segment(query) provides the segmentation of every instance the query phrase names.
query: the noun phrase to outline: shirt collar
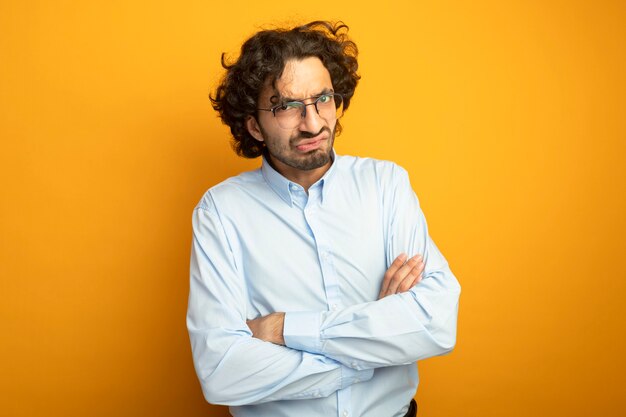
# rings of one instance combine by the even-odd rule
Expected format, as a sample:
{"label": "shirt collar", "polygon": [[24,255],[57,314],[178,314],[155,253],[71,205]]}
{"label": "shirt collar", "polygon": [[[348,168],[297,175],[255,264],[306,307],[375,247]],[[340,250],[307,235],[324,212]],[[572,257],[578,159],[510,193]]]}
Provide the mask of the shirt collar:
{"label": "shirt collar", "polygon": [[[273,168],[267,160],[264,154],[261,169],[262,175],[268,184],[280,197],[284,201],[291,206],[293,206],[293,200],[291,192],[291,187],[301,187],[296,183],[292,182],[283,176]],[[321,200],[322,204],[327,196],[328,184],[334,173],[337,162],[337,157],[333,148],[331,151],[331,158],[333,162],[327,172],[314,184],[311,187],[321,186]]]}

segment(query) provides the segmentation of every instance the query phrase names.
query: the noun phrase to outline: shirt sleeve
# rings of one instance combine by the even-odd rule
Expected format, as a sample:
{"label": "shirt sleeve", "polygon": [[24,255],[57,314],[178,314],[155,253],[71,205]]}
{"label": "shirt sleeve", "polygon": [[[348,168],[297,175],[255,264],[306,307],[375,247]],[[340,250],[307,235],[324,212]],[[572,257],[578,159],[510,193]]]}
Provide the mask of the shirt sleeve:
{"label": "shirt sleeve", "polygon": [[235,406],[280,400],[305,399],[324,397],[355,383],[371,379],[373,371],[361,371],[345,366],[333,359],[323,355],[280,346],[254,338],[246,323],[246,290],[243,278],[237,270],[229,243],[214,206],[210,201],[206,205],[197,207],[193,215],[193,236],[190,271],[190,290],[187,317],[187,325],[191,342],[194,365],[206,400],[212,403]]}
{"label": "shirt sleeve", "polygon": [[413,363],[418,360],[451,352],[456,342],[456,330],[460,285],[451,271],[447,262],[428,234],[427,224],[417,198],[411,187],[406,171],[397,166],[391,193],[386,198],[388,229],[388,240],[386,246],[388,266],[402,251],[409,255],[422,254],[425,264],[422,281],[405,293],[390,295],[380,300],[354,305],[334,311],[320,311],[286,312],[283,333],[286,346],[302,351],[324,355],[356,370],[368,369]]}

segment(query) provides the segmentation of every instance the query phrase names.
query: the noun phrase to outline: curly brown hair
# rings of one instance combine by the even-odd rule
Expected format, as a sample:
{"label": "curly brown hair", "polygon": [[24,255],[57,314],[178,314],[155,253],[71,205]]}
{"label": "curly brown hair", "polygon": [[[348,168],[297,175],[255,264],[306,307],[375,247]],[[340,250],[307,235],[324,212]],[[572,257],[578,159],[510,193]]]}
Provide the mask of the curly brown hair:
{"label": "curly brown hair", "polygon": [[[227,64],[224,52],[221,58],[222,66],[226,69],[226,73],[214,94],[209,96],[213,107],[218,113],[223,123],[229,126],[233,137],[232,146],[238,155],[248,158],[255,158],[262,155],[265,145],[252,137],[246,127],[246,119],[251,116],[256,118],[259,97],[262,89],[268,83],[275,87],[276,80],[280,78],[288,60],[318,57],[330,74],[334,91],[342,95],[344,112],[348,108],[359,79],[357,58],[358,52],[356,44],[347,37],[348,26],[341,22],[314,21],[307,24],[289,29],[264,30],[256,33],[243,44],[239,58],[232,64]],[[337,120],[336,134],[341,133],[341,124]]]}

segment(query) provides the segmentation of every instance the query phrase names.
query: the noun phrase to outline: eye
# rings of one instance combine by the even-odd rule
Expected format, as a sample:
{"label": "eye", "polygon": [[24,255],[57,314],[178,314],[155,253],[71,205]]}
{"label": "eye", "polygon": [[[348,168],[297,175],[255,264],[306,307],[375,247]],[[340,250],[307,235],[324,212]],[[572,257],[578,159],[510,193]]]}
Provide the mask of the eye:
{"label": "eye", "polygon": [[278,106],[275,108],[275,112],[279,113],[282,112],[287,112],[301,109],[303,105],[301,102],[288,102]]}
{"label": "eye", "polygon": [[331,102],[333,97],[332,94],[326,94],[319,96],[318,100],[317,98],[318,103],[324,104],[327,103]]}

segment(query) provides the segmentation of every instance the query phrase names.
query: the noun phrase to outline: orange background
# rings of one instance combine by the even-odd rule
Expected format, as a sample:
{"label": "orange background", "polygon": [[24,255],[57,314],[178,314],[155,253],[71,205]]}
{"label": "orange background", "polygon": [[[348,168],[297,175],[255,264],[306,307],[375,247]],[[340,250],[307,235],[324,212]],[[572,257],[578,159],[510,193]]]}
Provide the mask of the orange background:
{"label": "orange background", "polygon": [[368,4],[358,1],[273,2],[243,1],[113,1],[107,2],[3,0],[0,4],[0,179],[0,275],[1,279],[0,416],[227,416],[226,409],[205,404],[193,370],[185,323],[192,210],[206,188],[259,162],[238,159],[228,146],[228,133],[210,108],[207,96],[221,76],[220,52],[236,53],[241,42],[266,22],[305,22],[314,18],[346,20],[360,49],[362,79],[336,147],[338,152],[394,160],[408,169],[428,219],[431,232],[463,286],[457,348],[451,355],[421,362],[420,416],[623,416],[626,412],[625,286],[626,168],[626,4],[622,1],[393,1]]}

